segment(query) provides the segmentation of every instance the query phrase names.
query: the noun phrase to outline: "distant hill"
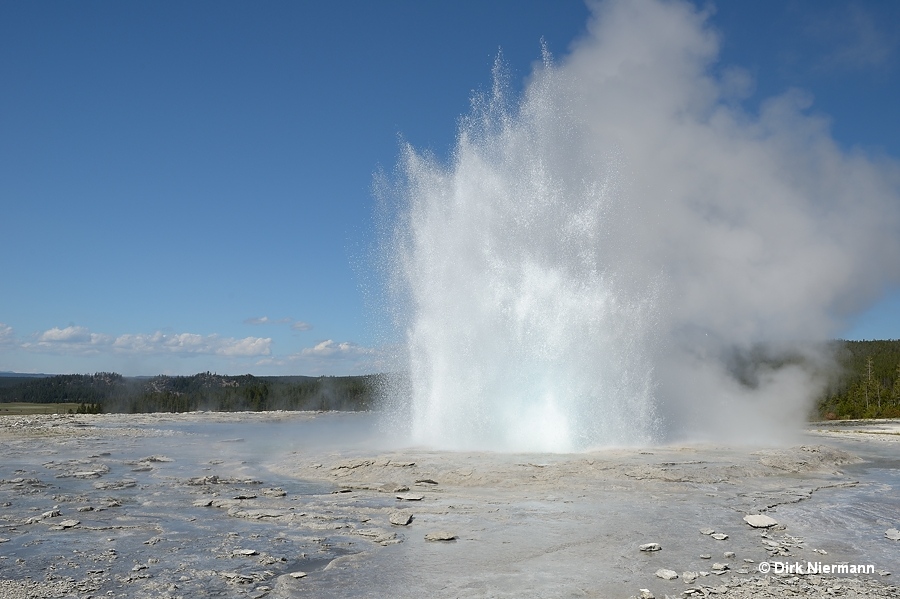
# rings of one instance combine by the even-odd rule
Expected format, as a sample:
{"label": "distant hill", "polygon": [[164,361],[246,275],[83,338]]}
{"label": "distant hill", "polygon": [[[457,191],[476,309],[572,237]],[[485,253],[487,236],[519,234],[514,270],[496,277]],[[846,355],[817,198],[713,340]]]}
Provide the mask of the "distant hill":
{"label": "distant hill", "polygon": [[51,376],[51,375],[40,373],[19,373],[7,371],[0,371],[0,377],[7,378],[37,378]]}
{"label": "distant hill", "polygon": [[[14,386],[30,380],[44,378],[53,375],[24,373],[8,372],[0,372],[0,389],[7,387]],[[2,397],[2,393],[0,393],[0,397]],[[4,401],[1,398],[0,401]]]}

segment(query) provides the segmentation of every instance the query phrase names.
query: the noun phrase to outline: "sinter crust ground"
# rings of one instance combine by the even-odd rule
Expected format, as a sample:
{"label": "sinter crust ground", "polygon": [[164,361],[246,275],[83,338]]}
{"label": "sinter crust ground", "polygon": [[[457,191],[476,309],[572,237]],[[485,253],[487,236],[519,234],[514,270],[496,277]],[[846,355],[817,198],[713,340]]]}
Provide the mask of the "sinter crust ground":
{"label": "sinter crust ground", "polygon": [[[301,441],[312,428],[367,416],[264,413],[4,417],[0,423],[0,597],[582,597],[666,596],[761,597],[900,597],[887,572],[897,567],[900,543],[885,536],[885,530],[899,528],[896,465],[889,460],[900,448],[897,424],[823,427],[795,447],[754,449],[701,446],[602,451],[568,455],[435,452],[421,449],[366,450],[333,440],[309,445]],[[760,563],[874,564],[877,573],[858,576],[758,573]],[[768,514],[780,523],[769,529],[754,529],[742,520],[746,514]],[[654,542],[660,550],[639,550]]]}

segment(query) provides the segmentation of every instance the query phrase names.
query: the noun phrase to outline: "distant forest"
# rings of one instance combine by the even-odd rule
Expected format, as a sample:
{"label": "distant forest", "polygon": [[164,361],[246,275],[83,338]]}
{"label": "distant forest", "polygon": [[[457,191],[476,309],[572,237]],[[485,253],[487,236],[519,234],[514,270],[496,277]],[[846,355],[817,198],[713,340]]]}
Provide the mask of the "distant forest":
{"label": "distant forest", "polygon": [[900,340],[882,341],[836,341],[834,349],[838,370],[832,374],[830,383],[824,395],[817,404],[816,417],[824,419],[900,418]]}
{"label": "distant forest", "polygon": [[159,376],[151,378],[127,378],[115,373],[102,372],[85,375],[60,375],[41,377],[0,377],[0,402],[61,403],[79,403],[78,413],[133,413],[207,411],[320,410],[359,411],[370,409],[379,376],[313,377],[296,376],[284,377],[226,376],[207,372],[188,376]]}
{"label": "distant forest", "polygon": [[[361,411],[372,408],[383,375],[332,377],[287,376],[283,377],[227,376],[207,372],[189,376],[159,376],[151,378],[127,378],[115,373],[102,372],[93,374],[24,377],[20,376],[0,376],[0,402],[61,403],[79,403],[78,413],[130,413],[208,411],[316,410]],[[811,417],[817,419],[900,418],[900,340],[884,341],[834,341],[832,347],[836,367],[829,373],[826,389],[815,405]],[[753,364],[744,363],[743,367],[753,371]]]}

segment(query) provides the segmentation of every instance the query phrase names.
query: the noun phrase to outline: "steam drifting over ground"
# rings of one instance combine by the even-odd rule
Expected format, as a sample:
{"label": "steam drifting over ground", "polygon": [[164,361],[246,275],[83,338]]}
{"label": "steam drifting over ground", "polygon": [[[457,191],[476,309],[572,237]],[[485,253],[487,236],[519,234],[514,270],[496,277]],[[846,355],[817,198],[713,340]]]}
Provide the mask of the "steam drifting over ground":
{"label": "steam drifting over ground", "polygon": [[[600,445],[647,443],[687,437],[756,438],[796,426],[819,389],[815,371],[828,357],[816,347],[838,333],[845,319],[874,299],[885,285],[900,280],[900,263],[878,257],[900,255],[900,169],[894,161],[840,148],[830,136],[827,120],[810,112],[811,99],[796,89],[765,101],[757,112],[745,111],[740,102],[751,78],[739,68],[716,64],[719,41],[705,14],[686,2],[611,1],[595,5],[587,36],[556,62],[547,52],[518,101],[509,97],[500,65],[492,93],[474,100],[472,113],[461,122],[457,146],[449,165],[405,148],[398,178],[381,186],[382,199],[398,214],[385,237],[386,269],[406,346],[398,368],[410,372],[409,381],[385,392],[402,422],[410,418],[413,440],[443,447],[566,451]],[[805,359],[781,366],[786,355]],[[774,366],[759,368],[760,356]]]}

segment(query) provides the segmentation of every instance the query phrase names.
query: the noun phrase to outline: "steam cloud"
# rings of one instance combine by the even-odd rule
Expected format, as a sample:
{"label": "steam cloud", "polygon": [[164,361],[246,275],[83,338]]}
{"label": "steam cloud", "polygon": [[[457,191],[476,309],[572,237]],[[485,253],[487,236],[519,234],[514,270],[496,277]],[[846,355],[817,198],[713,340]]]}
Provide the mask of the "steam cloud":
{"label": "steam cloud", "polygon": [[763,102],[757,114],[745,111],[738,100],[748,78],[739,68],[713,74],[720,42],[704,14],[686,2],[624,0],[595,4],[587,36],[556,64],[549,56],[536,68],[517,107],[509,104],[500,74],[492,96],[477,99],[472,114],[462,123],[457,149],[449,166],[406,149],[399,178],[381,192],[402,207],[385,244],[399,325],[406,331],[410,406],[414,439],[448,447],[491,447],[564,451],[597,445],[656,442],[686,437],[750,438],[795,426],[807,413],[822,381],[815,374],[827,356],[816,350],[900,276],[900,257],[900,169],[896,162],[842,149],[831,137],[826,119],[809,114],[810,98],[795,89]]}

